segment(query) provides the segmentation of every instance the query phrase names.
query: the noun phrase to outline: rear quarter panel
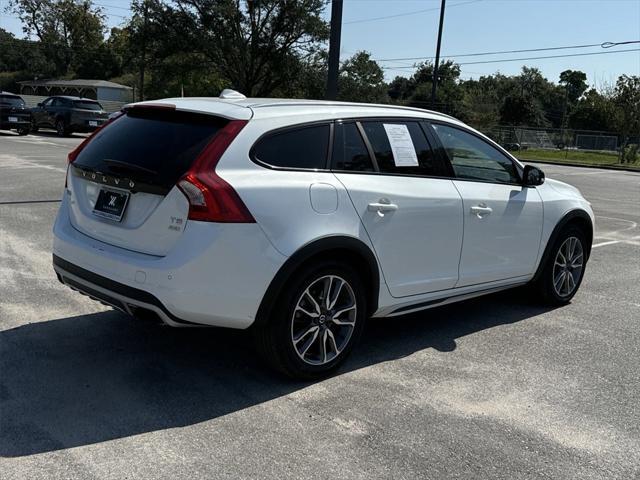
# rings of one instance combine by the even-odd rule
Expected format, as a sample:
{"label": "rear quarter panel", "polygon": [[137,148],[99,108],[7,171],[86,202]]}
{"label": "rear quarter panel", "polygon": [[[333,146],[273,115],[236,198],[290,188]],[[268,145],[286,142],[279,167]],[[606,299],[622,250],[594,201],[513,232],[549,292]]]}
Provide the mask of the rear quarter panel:
{"label": "rear quarter panel", "polygon": [[219,175],[232,185],[273,245],[279,252],[288,257],[304,246],[316,240],[330,236],[346,236],[358,239],[374,251],[346,190],[332,172],[273,169],[254,163],[249,156],[250,149],[258,138],[266,132],[286,126],[326,119],[315,115],[301,115],[294,121],[288,117],[251,120],[224,154],[216,170]]}

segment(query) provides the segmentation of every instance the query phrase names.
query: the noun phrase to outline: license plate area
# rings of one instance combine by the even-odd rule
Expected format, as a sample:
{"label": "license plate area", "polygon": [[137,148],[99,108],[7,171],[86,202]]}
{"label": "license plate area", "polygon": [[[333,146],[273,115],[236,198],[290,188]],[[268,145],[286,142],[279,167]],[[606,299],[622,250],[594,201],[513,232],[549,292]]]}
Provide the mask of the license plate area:
{"label": "license plate area", "polygon": [[96,127],[98,126],[98,122],[96,121],[89,121],[89,126]]}
{"label": "license plate area", "polygon": [[9,122],[18,122],[18,118],[13,116],[9,116],[8,119]]}
{"label": "license plate area", "polygon": [[94,215],[117,222],[121,221],[123,216],[131,193],[123,191],[102,188],[99,193],[93,210]]}

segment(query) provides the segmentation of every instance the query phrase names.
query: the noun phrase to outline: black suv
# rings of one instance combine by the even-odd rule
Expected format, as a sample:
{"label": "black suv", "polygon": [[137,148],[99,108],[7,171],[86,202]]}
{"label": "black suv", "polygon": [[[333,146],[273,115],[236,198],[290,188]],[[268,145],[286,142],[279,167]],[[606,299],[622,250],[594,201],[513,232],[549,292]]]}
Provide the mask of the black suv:
{"label": "black suv", "polygon": [[21,135],[25,135],[29,133],[31,124],[30,111],[26,106],[24,101],[20,96],[7,92],[0,92],[0,129],[4,129],[8,130],[15,129]]}
{"label": "black suv", "polygon": [[55,129],[59,136],[67,136],[74,132],[86,133],[94,131],[108,120],[108,113],[104,111],[102,105],[98,102],[94,100],[84,98],[67,96],[54,96],[47,99],[31,110],[32,118],[32,131],[36,131],[41,128],[51,128]]}

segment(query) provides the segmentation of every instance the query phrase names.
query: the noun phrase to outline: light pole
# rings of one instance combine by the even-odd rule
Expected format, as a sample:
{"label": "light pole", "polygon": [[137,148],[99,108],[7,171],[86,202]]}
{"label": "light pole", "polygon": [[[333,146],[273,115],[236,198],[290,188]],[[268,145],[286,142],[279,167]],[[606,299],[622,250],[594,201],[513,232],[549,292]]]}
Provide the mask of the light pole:
{"label": "light pole", "polygon": [[339,64],[342,20],[343,0],[332,0],[331,14],[329,55],[328,64],[328,73],[325,97],[328,100],[335,100],[337,97],[338,84]]}
{"label": "light pole", "polygon": [[436,54],[433,71],[432,85],[431,100],[431,104],[432,108],[435,108],[436,100],[436,93],[438,78],[438,72],[441,42],[445,9],[446,0],[442,0],[441,3],[439,25]]}

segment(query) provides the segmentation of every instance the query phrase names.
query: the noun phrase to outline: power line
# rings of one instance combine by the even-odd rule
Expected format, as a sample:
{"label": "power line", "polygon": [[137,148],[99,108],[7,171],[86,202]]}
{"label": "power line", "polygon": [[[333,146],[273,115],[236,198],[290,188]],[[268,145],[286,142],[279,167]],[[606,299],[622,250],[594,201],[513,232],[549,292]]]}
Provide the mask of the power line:
{"label": "power line", "polygon": [[[614,42],[605,42],[593,44],[574,45],[566,46],[550,47],[527,49],[499,51],[461,54],[443,55],[444,58],[461,57],[487,56],[492,55],[516,53],[534,52],[549,51],[567,49],[574,49],[595,47],[608,48],[615,46],[623,45],[627,44],[640,43],[640,40],[632,40],[634,41]],[[399,58],[374,59],[380,62],[414,60],[425,60],[434,59],[434,57],[403,57]]]}
{"label": "power line", "polygon": [[459,63],[459,65],[466,65],[483,64],[496,63],[517,61],[545,59],[562,58],[575,57],[595,55],[599,55],[630,52],[640,51],[640,47],[635,49],[619,50],[614,51],[596,52],[574,54],[556,55],[547,56],[531,57],[520,58],[501,60],[484,61],[476,62],[471,62]]}
{"label": "power line", "polygon": [[[419,10],[397,14],[383,16],[363,19],[354,20],[343,22],[343,25],[370,22],[388,19],[414,15],[417,14],[430,12],[435,11],[440,11],[439,7],[435,7],[437,8],[432,8]],[[483,0],[470,0],[468,1],[462,2],[448,6],[450,8],[469,4],[476,3]]]}
{"label": "power line", "polygon": [[[461,66],[468,65],[487,64],[509,62],[517,61],[536,60],[543,59],[564,58],[608,54],[632,52],[640,51],[640,47],[636,49],[632,49],[598,52],[583,53],[559,55],[529,57],[525,57],[509,59],[483,61],[471,62],[455,63]],[[392,66],[394,67],[381,67],[381,68],[390,70],[409,69],[414,69],[417,67]]]}

